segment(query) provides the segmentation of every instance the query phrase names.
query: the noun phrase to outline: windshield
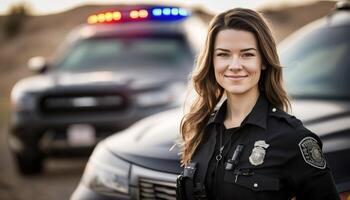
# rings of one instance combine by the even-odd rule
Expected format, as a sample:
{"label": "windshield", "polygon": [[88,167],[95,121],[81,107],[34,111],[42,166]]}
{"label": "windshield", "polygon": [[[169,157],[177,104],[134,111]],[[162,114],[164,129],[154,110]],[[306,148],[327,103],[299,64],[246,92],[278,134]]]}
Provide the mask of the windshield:
{"label": "windshield", "polygon": [[81,70],[102,69],[100,68],[116,69],[130,67],[161,66],[162,67],[179,67],[184,66],[184,64],[192,61],[193,57],[191,52],[186,44],[184,39],[178,36],[172,37],[111,37],[97,38],[81,40],[71,47],[65,55],[55,66],[56,70],[72,71]]}
{"label": "windshield", "polygon": [[349,75],[350,73],[350,27],[333,27],[331,28],[317,29],[317,30],[302,36],[295,40],[291,41],[283,48],[284,51],[281,55],[281,62],[284,67],[284,77],[287,90],[290,95],[296,98],[350,98],[350,89],[349,91],[350,79]]}

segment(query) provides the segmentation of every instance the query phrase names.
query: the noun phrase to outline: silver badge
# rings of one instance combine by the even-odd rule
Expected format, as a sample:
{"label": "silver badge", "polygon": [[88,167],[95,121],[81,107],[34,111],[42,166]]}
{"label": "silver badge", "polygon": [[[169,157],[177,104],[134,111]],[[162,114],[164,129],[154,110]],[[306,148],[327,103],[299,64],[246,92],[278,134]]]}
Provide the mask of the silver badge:
{"label": "silver badge", "polygon": [[266,144],[266,142],[262,140],[260,140],[255,142],[254,147],[251,154],[249,158],[250,163],[255,166],[260,165],[264,162],[265,154],[266,154],[266,150],[269,146],[269,144]]}

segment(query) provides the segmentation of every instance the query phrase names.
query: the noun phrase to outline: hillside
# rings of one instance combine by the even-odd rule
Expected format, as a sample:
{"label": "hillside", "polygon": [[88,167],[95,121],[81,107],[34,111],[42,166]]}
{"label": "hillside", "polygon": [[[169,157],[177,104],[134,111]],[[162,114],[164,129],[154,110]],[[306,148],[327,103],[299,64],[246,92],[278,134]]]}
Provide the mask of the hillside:
{"label": "hillside", "polygon": [[[1,30],[0,35],[0,111],[0,119],[2,119],[9,109],[9,95],[10,89],[16,81],[31,74],[26,67],[27,60],[31,57],[39,55],[49,57],[55,50],[63,40],[69,31],[78,25],[84,23],[89,14],[111,7],[109,6],[83,6],[62,13],[43,16],[30,16],[26,21],[22,31],[19,35],[11,39],[5,39]],[[275,9],[270,9],[266,8],[261,11],[268,19],[270,23],[277,41],[279,41],[296,29],[309,22],[326,15],[331,10],[335,3],[326,1],[321,1],[312,4],[295,7],[290,7]],[[207,21],[212,17],[198,10],[197,13],[205,20]],[[0,20],[0,26],[4,23],[5,17],[1,15]]]}

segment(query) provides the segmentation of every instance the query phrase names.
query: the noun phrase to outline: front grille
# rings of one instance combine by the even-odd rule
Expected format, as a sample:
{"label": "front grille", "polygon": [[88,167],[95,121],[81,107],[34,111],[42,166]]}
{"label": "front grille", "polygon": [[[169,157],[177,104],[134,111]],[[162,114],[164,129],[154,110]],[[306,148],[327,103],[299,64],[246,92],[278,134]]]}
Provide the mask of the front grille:
{"label": "front grille", "polygon": [[125,98],[121,95],[78,95],[70,96],[47,96],[42,98],[41,105],[42,112],[47,114],[52,113],[68,113],[66,112],[72,113],[76,112],[77,113],[88,112],[111,111],[121,111],[125,109],[127,102]]}
{"label": "front grille", "polygon": [[156,199],[163,200],[176,200],[176,183],[172,182],[166,182],[158,180],[144,179],[140,178],[142,179],[139,179],[139,183],[140,193],[139,191],[140,196],[140,200],[152,200]]}

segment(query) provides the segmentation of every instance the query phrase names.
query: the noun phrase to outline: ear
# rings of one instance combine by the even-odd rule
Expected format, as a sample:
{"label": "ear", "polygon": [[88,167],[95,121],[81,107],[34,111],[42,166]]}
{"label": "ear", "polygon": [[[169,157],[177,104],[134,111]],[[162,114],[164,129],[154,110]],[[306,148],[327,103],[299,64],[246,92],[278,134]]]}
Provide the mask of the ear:
{"label": "ear", "polygon": [[261,68],[262,70],[266,70],[266,66],[264,65],[262,65]]}

